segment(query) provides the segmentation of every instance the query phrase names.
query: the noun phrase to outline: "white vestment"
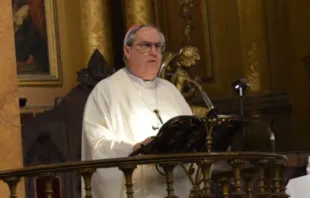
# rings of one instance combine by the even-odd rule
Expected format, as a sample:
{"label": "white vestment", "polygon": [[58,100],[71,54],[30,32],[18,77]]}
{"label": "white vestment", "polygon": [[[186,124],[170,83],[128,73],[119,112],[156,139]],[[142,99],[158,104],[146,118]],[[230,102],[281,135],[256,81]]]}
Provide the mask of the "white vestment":
{"label": "white vestment", "polygon": [[[82,160],[88,160],[103,159],[121,157],[127,157],[132,151],[134,144],[142,141],[151,136],[155,136],[159,131],[152,129],[152,126],[157,127],[161,126],[153,110],[158,109],[161,117],[164,122],[178,115],[192,115],[191,109],[179,91],[173,84],[166,80],[158,78],[152,81],[145,81],[132,75],[124,68],[98,83],[91,93],[87,101],[85,108],[83,122],[82,147]],[[134,198],[164,198],[167,194],[165,177],[159,174],[156,170],[154,165],[138,166],[133,175]],[[94,198],[123,198],[127,197],[124,177],[122,172],[117,168],[111,168],[107,169],[97,169],[92,178],[92,194]],[[176,166],[174,173],[174,192],[179,198],[188,197],[191,187],[190,181],[180,166]],[[85,194],[84,189],[84,183],[82,180],[82,198]]]}

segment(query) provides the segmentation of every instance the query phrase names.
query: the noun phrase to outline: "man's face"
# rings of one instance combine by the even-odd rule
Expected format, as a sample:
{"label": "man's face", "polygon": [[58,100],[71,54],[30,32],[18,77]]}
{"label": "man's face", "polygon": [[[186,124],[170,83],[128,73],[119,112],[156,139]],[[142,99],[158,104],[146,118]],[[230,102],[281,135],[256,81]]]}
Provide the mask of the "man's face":
{"label": "man's face", "polygon": [[161,51],[162,44],[160,42],[160,36],[159,32],[155,29],[151,27],[144,27],[136,32],[135,36],[135,40],[132,46],[124,46],[124,53],[127,59],[127,65],[132,73],[137,76],[145,80],[151,80],[155,78],[160,68],[162,56]]}

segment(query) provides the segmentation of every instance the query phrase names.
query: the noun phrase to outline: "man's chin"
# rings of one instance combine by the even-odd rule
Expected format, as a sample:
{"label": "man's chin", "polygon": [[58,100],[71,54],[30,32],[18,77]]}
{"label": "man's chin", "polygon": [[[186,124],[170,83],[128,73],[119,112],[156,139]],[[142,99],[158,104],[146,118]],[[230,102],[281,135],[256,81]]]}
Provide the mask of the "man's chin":
{"label": "man's chin", "polygon": [[155,79],[157,76],[158,75],[150,75],[148,76],[144,76],[146,77],[142,79],[146,81],[151,81]]}
{"label": "man's chin", "polygon": [[150,71],[145,74],[143,79],[146,80],[153,80],[157,77],[158,71],[159,70],[156,70],[152,71],[150,73]]}

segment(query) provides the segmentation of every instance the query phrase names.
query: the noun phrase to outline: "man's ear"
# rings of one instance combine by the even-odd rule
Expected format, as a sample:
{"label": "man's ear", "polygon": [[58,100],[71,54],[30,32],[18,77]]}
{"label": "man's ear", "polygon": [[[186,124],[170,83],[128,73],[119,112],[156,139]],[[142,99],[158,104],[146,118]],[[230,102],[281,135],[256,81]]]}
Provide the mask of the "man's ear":
{"label": "man's ear", "polygon": [[130,57],[130,52],[129,54],[130,48],[128,46],[124,46],[123,49],[124,55],[126,58],[127,59],[131,58]]}

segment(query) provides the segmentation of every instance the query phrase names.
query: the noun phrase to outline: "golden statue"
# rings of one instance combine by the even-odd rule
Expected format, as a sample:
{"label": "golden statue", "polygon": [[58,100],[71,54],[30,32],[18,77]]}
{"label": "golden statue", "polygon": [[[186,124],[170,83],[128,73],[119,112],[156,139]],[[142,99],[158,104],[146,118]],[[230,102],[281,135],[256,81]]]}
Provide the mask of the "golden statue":
{"label": "golden statue", "polygon": [[[200,60],[200,56],[198,50],[198,48],[193,45],[191,40],[192,22],[193,0],[180,0],[180,12],[181,24],[183,32],[184,40],[184,45],[178,53],[167,52],[163,54],[162,61],[161,69],[159,75],[160,77],[168,80],[174,84],[178,89],[187,101],[190,104],[190,101],[196,94],[199,89],[185,78],[191,79],[190,74],[190,68],[195,65],[198,60]],[[206,116],[208,111],[206,108],[198,106],[190,105],[191,106],[192,111],[194,115],[204,117]],[[199,84],[200,78],[195,76],[194,80]],[[168,73],[173,73],[174,75],[170,74]]]}
{"label": "golden statue", "polygon": [[[196,65],[196,61],[200,59],[197,48],[193,46],[186,46],[182,48],[181,49],[178,54],[172,54],[171,52],[167,52],[163,55],[163,59],[162,66],[163,69],[160,75],[160,77],[164,78],[170,81],[177,87],[184,97],[188,100],[195,94],[196,88],[191,85],[185,78],[190,78],[189,72],[189,68],[194,65]],[[177,75],[167,75],[168,72],[173,73]],[[196,81],[200,78],[196,77]]]}
{"label": "golden statue", "polygon": [[[185,79],[187,78],[191,79],[189,72],[189,69],[196,64],[197,61],[200,60],[200,56],[196,47],[192,45],[188,45],[181,48],[180,52],[174,54],[170,52],[167,52],[163,54],[162,64],[161,68],[160,77],[168,80],[174,84],[189,103],[192,98],[196,95],[197,91],[197,87],[193,86],[193,84]],[[199,106],[190,105],[194,115],[199,116],[206,116],[207,112],[207,109]],[[197,76],[194,80],[199,83],[199,77]]]}

